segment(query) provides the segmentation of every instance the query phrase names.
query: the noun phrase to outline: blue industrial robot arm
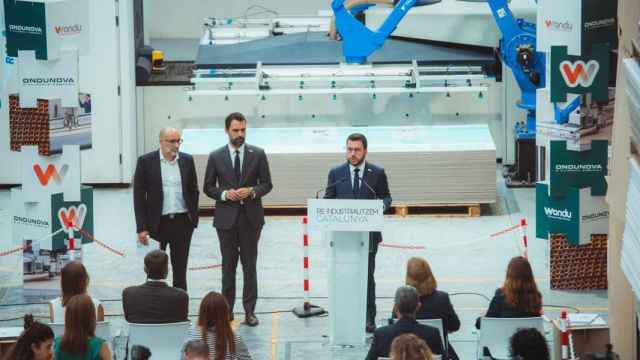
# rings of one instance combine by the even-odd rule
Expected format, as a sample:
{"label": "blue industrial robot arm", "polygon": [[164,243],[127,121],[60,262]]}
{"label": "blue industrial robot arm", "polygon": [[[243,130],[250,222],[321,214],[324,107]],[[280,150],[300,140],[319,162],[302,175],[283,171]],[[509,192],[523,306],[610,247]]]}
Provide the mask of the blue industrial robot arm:
{"label": "blue industrial robot arm", "polygon": [[514,17],[507,4],[507,0],[487,0],[497,25],[503,35],[500,41],[500,55],[504,62],[512,71],[522,93],[521,101],[517,105],[521,108],[527,110],[527,116],[526,123],[516,124],[516,135],[518,139],[535,138],[535,130],[536,89],[544,87],[546,67],[544,54],[536,51],[536,25]]}
{"label": "blue industrial robot arm", "polygon": [[373,31],[369,29],[352,16],[353,14],[362,11],[372,5],[363,5],[356,7],[350,11],[345,8],[344,3],[345,0],[333,0],[332,6],[335,16],[336,26],[343,40],[343,51],[346,63],[354,63],[361,64],[366,62],[368,56],[381,47],[407,13],[414,5],[417,0],[400,0],[391,13],[377,31]]}

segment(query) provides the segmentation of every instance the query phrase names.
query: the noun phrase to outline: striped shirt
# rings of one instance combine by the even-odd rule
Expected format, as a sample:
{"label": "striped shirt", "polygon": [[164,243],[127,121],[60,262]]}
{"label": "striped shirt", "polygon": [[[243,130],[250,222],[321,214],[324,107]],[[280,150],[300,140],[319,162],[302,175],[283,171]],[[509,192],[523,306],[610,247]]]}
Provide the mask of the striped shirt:
{"label": "striped shirt", "polygon": [[[235,353],[231,353],[227,350],[224,360],[253,360],[246,345],[240,337],[240,336],[234,333]],[[214,329],[210,329],[208,332],[206,342],[209,348],[210,359],[215,360],[215,353],[216,335]],[[187,339],[185,343],[191,340],[202,340],[202,335],[200,327],[192,324],[187,334]]]}

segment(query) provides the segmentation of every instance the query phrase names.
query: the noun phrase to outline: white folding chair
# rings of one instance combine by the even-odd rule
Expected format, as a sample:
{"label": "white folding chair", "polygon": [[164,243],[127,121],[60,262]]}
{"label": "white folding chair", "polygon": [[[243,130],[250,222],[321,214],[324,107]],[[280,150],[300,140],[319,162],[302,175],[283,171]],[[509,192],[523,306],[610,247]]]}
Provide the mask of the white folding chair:
{"label": "white folding chair", "polygon": [[163,324],[146,324],[128,323],[129,327],[129,342],[128,340],[129,355],[133,345],[142,345],[150,349],[152,355],[152,359],[157,360],[173,360],[181,358],[181,349],[190,325],[189,321],[184,322]]}
{"label": "white folding chair", "polygon": [[481,359],[483,355],[483,348],[488,348],[493,358],[498,359],[510,359],[510,339],[512,335],[522,328],[536,328],[541,334],[545,334],[544,330],[543,317],[515,318],[495,318],[483,317],[481,320],[481,326],[480,333],[477,344],[477,358]]}
{"label": "white folding chair", "polygon": [[[446,354],[448,351],[448,345],[446,341],[445,341],[443,325],[442,319],[438,318],[439,319],[418,319],[417,322],[421,324],[434,327],[438,329],[440,333],[441,341]],[[435,353],[434,356],[436,355]]]}

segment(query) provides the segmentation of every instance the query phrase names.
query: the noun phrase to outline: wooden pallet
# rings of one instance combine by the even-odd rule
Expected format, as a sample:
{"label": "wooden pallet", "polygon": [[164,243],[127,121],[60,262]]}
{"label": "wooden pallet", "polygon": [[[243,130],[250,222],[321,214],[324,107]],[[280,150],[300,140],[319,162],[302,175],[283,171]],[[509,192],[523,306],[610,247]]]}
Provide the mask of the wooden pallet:
{"label": "wooden pallet", "polygon": [[[390,213],[397,216],[416,215],[438,217],[479,217],[481,214],[481,208],[480,204],[403,204],[392,206]],[[307,209],[306,205],[264,205],[265,216],[303,216],[307,215]],[[213,216],[215,212],[215,208],[200,208],[200,216]]]}
{"label": "wooden pallet", "polygon": [[422,215],[438,217],[479,217],[481,214],[481,208],[480,204],[406,204],[402,205],[397,205],[392,207],[395,215],[403,216],[412,215]]}

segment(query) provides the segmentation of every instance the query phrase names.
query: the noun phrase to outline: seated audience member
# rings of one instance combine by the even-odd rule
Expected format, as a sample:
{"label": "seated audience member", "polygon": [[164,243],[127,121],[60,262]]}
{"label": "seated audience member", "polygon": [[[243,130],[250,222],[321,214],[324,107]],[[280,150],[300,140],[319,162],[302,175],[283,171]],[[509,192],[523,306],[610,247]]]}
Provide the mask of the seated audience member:
{"label": "seated audience member", "polygon": [[525,360],[550,360],[549,350],[544,336],[535,328],[527,328],[525,329],[521,329],[512,336],[510,340],[511,355],[514,359]]}
{"label": "seated audience member", "polygon": [[183,360],[209,360],[209,350],[206,344],[201,340],[191,340],[186,343],[183,350],[184,356]]}
{"label": "seated audience member", "polygon": [[252,358],[246,346],[240,337],[234,333],[230,325],[230,314],[229,307],[226,300],[223,295],[215,292],[209,292],[202,300],[199,311],[197,325],[192,325],[188,332],[188,340],[201,340],[209,347],[209,359],[214,360],[247,360]]}
{"label": "seated audience member", "polygon": [[189,298],[187,292],[179,288],[171,287],[167,284],[166,279],[168,272],[168,256],[163,250],[155,250],[148,253],[144,259],[144,269],[147,275],[147,280],[143,285],[129,287],[123,290],[122,297],[125,320],[130,323],[153,324],[170,323],[187,321]]}
{"label": "seated audience member", "polygon": [[374,360],[380,357],[388,357],[392,341],[398,336],[404,334],[409,333],[414,334],[423,339],[434,354],[443,354],[443,346],[438,329],[433,327],[417,323],[416,318],[416,312],[420,309],[419,295],[416,289],[410,286],[402,286],[397,289],[395,294],[394,311],[398,321],[393,324],[376,329],[373,336],[373,340],[368,354],[366,360]]}
{"label": "seated audience member", "polygon": [[95,307],[90,297],[85,294],[73,296],[67,303],[65,314],[65,322],[64,333],[61,337],[57,337],[54,342],[54,352],[56,360],[111,360],[111,354],[107,343],[105,340],[95,336],[96,320]]}
{"label": "seated audience member", "polygon": [[[530,264],[526,258],[519,256],[511,259],[507,269],[506,278],[502,287],[496,290],[493,298],[484,317],[507,318],[512,318],[533,317],[540,316],[542,308],[542,297],[535,282]],[[480,329],[480,317],[476,321],[476,328]]]}
{"label": "seated audience member", "polygon": [[433,357],[430,349],[422,339],[413,334],[403,334],[395,338],[391,344],[390,357],[391,360],[432,360]]}
{"label": "seated audience member", "polygon": [[54,338],[53,331],[46,325],[35,321],[31,314],[24,315],[24,330],[5,358],[7,360],[53,360],[52,346]]}
{"label": "seated audience member", "polygon": [[[55,323],[64,322],[65,316],[65,310],[67,303],[71,297],[81,294],[87,294],[90,279],[85,267],[80,261],[71,261],[64,266],[61,271],[61,288],[62,296],[51,300],[49,304],[50,314],[50,320]],[[94,306],[98,321],[104,321],[104,307],[98,299],[91,297]]]}
{"label": "seated audience member", "polygon": [[[444,338],[448,343],[448,334],[460,330],[460,321],[451,303],[448,293],[437,290],[437,282],[428,263],[425,259],[417,257],[413,257],[407,262],[406,279],[406,285],[415,287],[418,291],[421,305],[416,315],[416,319],[441,319],[443,324]],[[458,356],[449,342],[448,345],[448,358],[457,360]]]}

